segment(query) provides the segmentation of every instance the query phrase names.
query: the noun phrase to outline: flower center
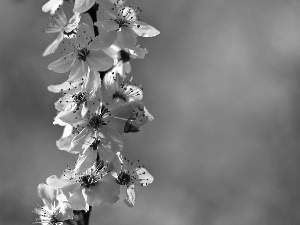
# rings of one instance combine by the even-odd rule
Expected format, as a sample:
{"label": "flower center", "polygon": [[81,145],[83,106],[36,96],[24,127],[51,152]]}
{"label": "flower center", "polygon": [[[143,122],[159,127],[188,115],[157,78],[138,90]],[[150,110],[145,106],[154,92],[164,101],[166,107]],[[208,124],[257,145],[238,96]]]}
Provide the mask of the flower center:
{"label": "flower center", "polygon": [[119,56],[121,61],[122,59],[123,63],[125,63],[129,61],[130,61],[130,54],[124,50],[123,49],[119,51]]}
{"label": "flower center", "polygon": [[127,173],[122,171],[118,176],[116,180],[117,183],[121,185],[128,185],[130,183],[131,179],[130,174]]}
{"label": "flower center", "polygon": [[72,97],[74,101],[77,105],[79,105],[86,102],[86,97],[85,99],[86,93],[87,92],[80,92],[78,93],[73,95]]}
{"label": "flower center", "polygon": [[85,48],[81,48],[83,49],[79,49],[77,52],[77,56],[79,60],[87,61],[86,60],[87,55],[91,52]]}
{"label": "flower center", "polygon": [[88,175],[81,176],[79,179],[80,184],[81,182],[81,186],[85,186],[83,187],[89,188],[91,186],[96,186],[94,185],[98,182],[98,178],[92,174]]}
{"label": "flower center", "polygon": [[116,19],[115,22],[119,24],[119,28],[123,27],[127,27],[130,23],[127,21],[123,19]]}
{"label": "flower center", "polygon": [[112,99],[119,98],[125,101],[126,103],[126,96],[122,93],[120,91],[116,91],[113,95],[112,97],[114,98]]}
{"label": "flower center", "polygon": [[102,142],[98,139],[93,140],[95,141],[89,146],[93,149],[91,150],[97,150],[98,149],[98,145]]}
{"label": "flower center", "polygon": [[101,125],[105,125],[107,124],[103,121],[102,120],[102,115],[98,115],[94,116],[90,119],[89,124],[89,126],[97,130],[98,130],[98,129]]}
{"label": "flower center", "polygon": [[132,20],[133,21],[139,20],[139,17],[136,15],[141,12],[141,10],[138,6],[136,10],[135,10],[129,7],[124,7],[120,9],[119,8],[119,12],[117,16],[117,19],[115,19],[115,22],[119,24],[119,28],[124,27],[128,27],[128,26]]}

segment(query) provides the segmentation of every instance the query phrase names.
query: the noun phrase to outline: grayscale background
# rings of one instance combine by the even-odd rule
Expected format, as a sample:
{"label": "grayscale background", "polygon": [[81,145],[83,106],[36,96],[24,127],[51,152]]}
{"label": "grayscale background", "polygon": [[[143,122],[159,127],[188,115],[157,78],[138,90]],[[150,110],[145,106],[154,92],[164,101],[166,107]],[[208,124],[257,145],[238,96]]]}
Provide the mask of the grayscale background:
{"label": "grayscale background", "polygon": [[[152,38],[138,38],[140,45],[148,48],[149,52],[145,59],[132,61],[134,81],[138,84],[144,83],[144,103],[156,119],[142,128],[141,133],[124,135],[125,145],[123,152],[131,161],[140,160],[155,178],[154,183],[139,191],[136,206],[132,209],[125,206],[122,201],[114,205],[105,204],[93,209],[90,225],[296,225],[300,224],[300,33],[300,0],[135,0],[132,5],[142,7],[141,19],[162,31],[159,36]],[[47,0],[0,0],[0,147],[1,151],[0,162],[0,224],[24,225],[33,222],[36,217],[31,211],[33,206],[43,203],[37,194],[36,188],[39,183],[44,183],[47,177],[54,174],[60,175],[67,165],[73,167],[75,156],[56,149],[55,141],[61,137],[63,128],[51,124],[56,113],[53,104],[61,95],[47,92],[47,86],[60,83],[67,79],[68,74],[57,74],[47,69],[47,65],[59,58],[59,53],[43,58],[42,53],[56,36],[42,32],[50,16],[42,12],[41,7]],[[66,3],[64,8],[69,18],[71,9]],[[88,15],[83,15],[85,21],[91,24]]]}

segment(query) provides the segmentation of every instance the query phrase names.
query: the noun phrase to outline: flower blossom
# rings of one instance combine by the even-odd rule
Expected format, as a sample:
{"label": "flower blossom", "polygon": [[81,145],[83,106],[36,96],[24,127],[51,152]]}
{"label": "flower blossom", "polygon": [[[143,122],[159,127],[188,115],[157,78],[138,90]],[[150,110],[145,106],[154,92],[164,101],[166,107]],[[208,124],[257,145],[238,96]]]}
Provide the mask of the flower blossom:
{"label": "flower blossom", "polygon": [[83,116],[88,110],[93,110],[94,107],[96,109],[100,103],[101,95],[99,87],[100,87],[101,83],[100,76],[98,72],[94,71],[89,71],[86,78],[84,84],[78,87],[80,88],[75,87],[74,89],[78,89],[76,93],[65,92],[63,97],[60,98],[55,104],[55,108],[59,111],[69,111],[80,110],[82,113]]}
{"label": "flower blossom", "polygon": [[136,166],[136,162],[135,164],[131,163],[124,157],[120,154],[117,154],[116,160],[113,163],[116,170],[117,171],[112,173],[115,178],[116,178],[116,182],[121,185],[123,185],[127,187],[126,193],[126,197],[124,200],[124,202],[127,206],[132,207],[134,206],[136,199],[136,192],[138,188],[138,186],[147,186],[147,185],[152,183],[154,179],[153,177],[144,167]]}
{"label": "flower blossom", "polygon": [[119,8],[117,4],[116,7],[112,9],[117,11],[115,15],[107,11],[108,20],[98,21],[93,23],[100,28],[110,32],[117,32],[116,40],[119,45],[125,48],[130,48],[135,46],[137,40],[136,35],[143,37],[152,37],[157,35],[160,33],[158,30],[144,22],[141,22],[137,14],[141,12],[140,7],[135,10],[128,6],[124,7],[120,7]]}
{"label": "flower blossom", "polygon": [[68,46],[66,47],[64,56],[58,60],[48,65],[48,69],[58,73],[63,73],[67,72],[71,70],[68,81],[72,82],[79,79],[83,77],[88,73],[88,69],[95,71],[104,71],[110,69],[113,63],[113,60],[101,50],[110,46],[112,43],[109,36],[101,35],[97,36],[93,40],[91,30],[87,24],[81,24],[78,29],[77,37],[72,39],[73,43],[70,42]]}
{"label": "flower blossom", "polygon": [[60,178],[54,175],[48,177],[46,181],[49,186],[56,190],[61,189],[64,194],[72,206],[73,210],[88,210],[88,205],[95,207],[96,206],[103,202],[112,204],[117,202],[119,198],[118,196],[120,191],[119,188],[120,186],[115,181],[107,169],[108,167],[100,163],[101,164],[95,165],[84,172],[80,173],[75,173],[69,169],[64,172]]}
{"label": "flower blossom", "polygon": [[102,101],[109,104],[112,103],[111,105],[119,106],[129,102],[136,101],[141,101],[143,97],[142,86],[131,85],[132,78],[128,81],[121,81],[121,79],[114,70],[112,70],[105,75],[103,80],[102,91]]}
{"label": "flower blossom", "polygon": [[[102,101],[115,106],[119,106],[134,101],[139,102],[143,99],[143,94],[141,86],[131,85],[132,78],[128,81],[124,81],[120,82],[121,79],[113,70],[105,75],[103,80],[102,93]],[[131,116],[125,124],[124,130],[126,133],[131,132],[135,132],[139,131],[139,127],[140,127],[146,123],[153,120],[154,118],[142,104],[137,105]]]}
{"label": "flower blossom", "polygon": [[52,16],[47,28],[43,31],[46,33],[59,33],[59,34],[55,40],[47,47],[42,56],[46,56],[55,52],[59,45],[65,37],[66,38],[74,38],[76,35],[78,25],[80,21],[81,17],[79,13],[76,13],[72,16],[68,22],[67,19],[62,8],[58,8],[53,16]]}
{"label": "flower blossom", "polygon": [[140,46],[137,46],[129,48],[122,48],[117,45],[118,44],[113,44],[108,48],[104,50],[104,52],[114,59],[115,69],[115,70],[122,78],[126,78],[126,77],[131,71],[131,67],[130,60],[138,58],[139,59],[143,59],[147,53],[147,50],[139,47]]}
{"label": "flower blossom", "polygon": [[[66,123],[71,125],[75,128],[79,130],[79,133],[74,136],[71,141],[71,147],[66,151],[73,153],[77,153],[82,154],[84,150],[92,144],[95,140],[99,140],[102,146],[107,149],[111,150],[118,151],[122,150],[123,146],[123,141],[120,133],[124,133],[124,127],[129,118],[131,117],[136,107],[139,103],[135,102],[132,102],[116,108],[110,111],[110,108],[101,105],[95,112],[90,112],[86,113],[86,115],[82,117],[81,113],[77,111],[73,112],[67,112],[61,115],[57,118]],[[72,133],[69,137],[64,137],[64,140],[69,140],[73,135]]]}
{"label": "flower blossom", "polygon": [[42,206],[35,207],[33,212],[39,215],[39,216],[38,220],[37,218],[35,224],[40,223],[38,224],[55,225],[62,225],[64,220],[65,220],[73,218],[73,210],[70,203],[66,201],[64,201],[64,199],[59,196],[59,190],[55,190],[53,189],[49,186],[45,184],[40,184],[37,189],[38,189],[38,193],[39,197],[43,200],[45,206],[41,207]]}

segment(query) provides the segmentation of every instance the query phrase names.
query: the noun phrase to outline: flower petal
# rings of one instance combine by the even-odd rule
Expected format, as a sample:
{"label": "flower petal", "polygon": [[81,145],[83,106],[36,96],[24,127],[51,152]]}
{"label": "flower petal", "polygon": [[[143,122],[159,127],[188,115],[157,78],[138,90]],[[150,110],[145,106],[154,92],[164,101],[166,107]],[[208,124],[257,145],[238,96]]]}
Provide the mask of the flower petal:
{"label": "flower petal", "polygon": [[74,110],[76,107],[76,103],[73,102],[73,99],[71,95],[64,95],[63,97],[59,98],[59,100],[54,103],[55,107],[56,110],[61,111],[67,111]]}
{"label": "flower petal", "polygon": [[60,118],[55,117],[53,123],[55,125],[65,126],[68,124],[64,122],[59,119]]}
{"label": "flower petal", "polygon": [[68,202],[61,202],[56,209],[56,219],[59,221],[63,221],[68,219],[72,219],[73,217],[74,216],[72,207],[70,203]]}
{"label": "flower petal", "polygon": [[86,171],[87,169],[93,166],[93,165],[96,161],[97,155],[97,151],[91,149],[87,149],[83,155],[79,156],[76,162],[76,164],[74,170],[75,173],[78,173]]}
{"label": "flower petal", "polygon": [[135,109],[139,104],[138,102],[134,101],[125,104],[111,111],[111,116],[109,119],[109,126],[114,129],[120,133],[124,133],[124,126],[127,121],[131,116]]}
{"label": "flower petal", "polygon": [[77,28],[81,18],[81,14],[80,13],[76,13],[75,11],[74,15],[69,19],[67,26],[64,29],[66,33],[70,33],[71,32],[75,29]]}
{"label": "flower petal", "polygon": [[43,200],[44,204],[50,209],[51,209],[53,204],[56,199],[56,194],[55,190],[50,187],[49,185],[45,184],[41,183],[43,184],[39,184],[37,188],[39,197]]}
{"label": "flower petal", "polygon": [[135,46],[137,41],[136,35],[134,31],[131,29],[127,27],[123,27],[122,26],[121,31],[118,31],[117,40],[118,44],[124,48],[130,48]]}
{"label": "flower petal", "polygon": [[101,105],[101,90],[99,87],[96,92],[96,95],[92,101],[88,100],[87,103],[87,107],[91,113],[94,113],[100,109]]}
{"label": "flower petal", "polygon": [[130,102],[133,101],[141,101],[143,97],[143,93],[141,88],[137,86],[133,85],[127,85],[126,90],[125,89],[124,94],[125,94],[129,97],[128,101]]}
{"label": "flower petal", "polygon": [[107,162],[112,162],[112,161],[114,158],[116,154],[116,151],[115,153],[116,149],[114,149],[115,151],[113,151],[103,147],[104,146],[100,145],[98,147],[98,151],[99,155],[101,158],[103,160]]}
{"label": "flower petal", "polygon": [[90,9],[94,4],[95,2],[95,0],[75,0],[74,8],[73,10],[74,12],[83,13]]}
{"label": "flower petal", "polygon": [[88,72],[88,67],[86,63],[84,61],[76,59],[74,66],[73,66],[71,71],[69,77],[68,81],[71,82],[72,82],[79,79],[83,78]]}
{"label": "flower petal", "polygon": [[81,116],[80,112],[75,110],[76,111],[68,111],[64,112],[64,111],[61,112],[55,117],[58,118],[62,121],[75,127],[80,124],[81,125],[86,123],[81,117]]}
{"label": "flower petal", "polygon": [[102,91],[102,101],[106,103],[110,103],[113,98],[113,94],[115,94],[118,89],[117,83],[116,80],[116,74],[114,69],[111,71],[107,72],[103,79],[103,86],[101,87]]}
{"label": "flower petal", "polygon": [[107,31],[115,31],[119,29],[119,24],[115,21],[111,19],[112,20],[108,20],[98,21],[93,24],[101,29],[103,29]]}
{"label": "flower petal", "polygon": [[147,23],[139,21],[135,21],[133,22],[132,23],[132,29],[138,36],[147,37],[152,37],[157,35],[161,33],[155,28],[150,25],[147,24]]}
{"label": "flower petal", "polygon": [[52,63],[48,65],[48,69],[58,73],[64,73],[70,70],[74,63],[76,59],[74,53],[71,53],[67,55]]}
{"label": "flower petal", "polygon": [[[99,72],[95,71],[89,71],[86,82],[85,83],[83,87],[82,91],[87,93],[88,95],[88,100],[91,100],[96,97],[96,93],[97,91],[101,86],[101,81]],[[100,92],[98,97],[97,95],[97,97],[101,98],[101,94]]]}
{"label": "flower petal", "polygon": [[87,62],[91,70],[100,71],[105,71],[111,68],[113,64],[113,60],[111,58],[101,51],[97,51],[91,50],[87,58]]}
{"label": "flower petal", "polygon": [[115,41],[117,37],[117,32],[114,31],[108,32],[105,31],[101,33],[96,37],[94,38],[92,42],[89,46],[89,49],[94,50],[99,50],[110,47]]}
{"label": "flower petal", "polygon": [[50,11],[50,13],[52,16],[55,12],[59,7],[59,6],[63,4],[63,0],[50,0],[45,4],[43,5],[42,9],[43,13],[44,11],[45,13]]}
{"label": "flower petal", "polygon": [[115,178],[113,177],[109,174],[107,174],[103,179],[98,182],[97,182],[95,186],[90,187],[90,189],[86,189],[87,201],[88,204],[94,207],[94,206],[98,206],[101,202],[112,203],[110,204],[116,203],[119,199],[120,189],[120,185],[115,182]]}
{"label": "flower petal", "polygon": [[132,207],[134,206],[136,197],[135,192],[135,187],[133,184],[129,186],[126,191],[126,199],[125,197],[124,202],[128,207]]}
{"label": "flower petal", "polygon": [[67,20],[64,12],[62,8],[58,8],[55,13],[50,19],[50,21],[44,31],[46,33],[64,32],[64,28],[67,24]]}
{"label": "flower petal", "polygon": [[101,92],[101,80],[99,72],[95,71],[90,71],[90,73],[88,73],[88,77],[86,83],[85,81],[85,86],[84,86],[82,91],[85,91],[87,94],[86,101],[87,99],[87,105],[86,103],[87,108],[91,113],[95,113],[100,107],[101,99],[102,99]]}
{"label": "flower petal", "polygon": [[[117,59],[119,56],[119,52],[121,49],[121,48],[114,44],[111,45],[111,46],[105,49],[103,49],[103,53],[104,52],[112,58],[116,60],[117,63],[118,59]],[[117,31],[116,34],[117,36]]]}
{"label": "flower petal", "polygon": [[141,48],[137,46],[135,47],[134,47],[130,49],[128,49],[129,52],[132,56],[133,58],[137,57],[135,58],[143,59],[148,52],[147,49]]}
{"label": "flower petal", "polygon": [[88,24],[82,23],[78,28],[77,36],[74,40],[75,45],[80,46],[78,47],[83,47],[88,45],[88,44],[92,39],[93,35],[91,30]]}
{"label": "flower petal", "polygon": [[79,79],[72,82],[67,82],[67,81],[61,84],[56,85],[52,85],[48,86],[48,90],[52,92],[57,93],[64,92],[66,94],[70,94],[72,95],[78,92],[78,90],[83,83],[84,83],[84,79],[82,78],[83,79]]}
{"label": "flower petal", "polygon": [[64,137],[63,137],[56,141],[56,146],[57,146],[59,150],[63,150],[67,151],[71,153],[75,153],[76,152],[69,151],[69,150],[71,146],[71,141],[73,140],[74,136],[74,134],[71,134],[71,135]]}
{"label": "flower petal", "polygon": [[71,125],[67,124],[64,129],[62,137],[60,139],[56,141],[56,146],[57,144],[58,149],[62,150],[69,151],[69,150],[71,146],[71,142],[73,139],[75,135],[75,134],[71,133],[73,132],[73,127]]}
{"label": "flower petal", "polygon": [[42,56],[46,56],[54,53],[63,39],[64,36],[63,33],[59,33],[58,37],[46,48]]}
{"label": "flower petal", "polygon": [[84,196],[83,192],[83,188],[81,187],[74,189],[73,193],[72,191],[72,195],[69,199],[69,201],[72,206],[73,210],[87,210],[89,208],[86,202],[85,196]]}
{"label": "flower petal", "polygon": [[115,130],[110,128],[111,127],[104,126],[106,127],[102,129],[104,133],[100,134],[99,135],[99,136],[101,143],[105,148],[114,152],[118,152],[122,150],[123,146],[123,140],[120,134],[116,131]]}
{"label": "flower petal", "polygon": [[71,181],[66,179],[66,180],[58,178],[56,175],[53,175],[51,176],[46,179],[46,183],[52,188],[56,190],[61,189],[59,188],[64,188],[74,184],[75,183]]}
{"label": "flower petal", "polygon": [[112,20],[116,19],[116,16],[110,12],[104,7],[100,5],[101,7],[101,11],[103,11],[104,18],[107,19],[114,19]]}
{"label": "flower petal", "polygon": [[152,183],[154,179],[154,177],[143,167],[139,168],[137,168],[136,171],[136,175],[137,173],[140,182],[142,186],[147,186],[147,185]]}
{"label": "flower petal", "polygon": [[92,144],[93,140],[93,134],[88,128],[84,128],[80,133],[75,136],[71,143],[71,147],[70,147],[69,151],[73,153],[77,153],[82,154],[85,149],[86,149]]}

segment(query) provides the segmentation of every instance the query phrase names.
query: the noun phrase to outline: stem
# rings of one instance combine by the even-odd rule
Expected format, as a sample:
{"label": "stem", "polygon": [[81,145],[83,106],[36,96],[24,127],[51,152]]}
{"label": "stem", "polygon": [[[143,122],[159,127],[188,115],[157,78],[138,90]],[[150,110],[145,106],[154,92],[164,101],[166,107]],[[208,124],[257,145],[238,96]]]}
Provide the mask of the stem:
{"label": "stem", "polygon": [[84,222],[85,225],[88,225],[89,223],[90,215],[92,210],[92,206],[89,206],[89,211],[88,212],[84,212],[83,216]]}
{"label": "stem", "polygon": [[97,22],[97,12],[99,8],[99,5],[96,1],[95,4],[87,11],[85,12],[89,14],[92,20],[93,24],[94,32],[95,36],[98,36],[99,35],[99,31],[97,26],[94,25],[95,22]]}

